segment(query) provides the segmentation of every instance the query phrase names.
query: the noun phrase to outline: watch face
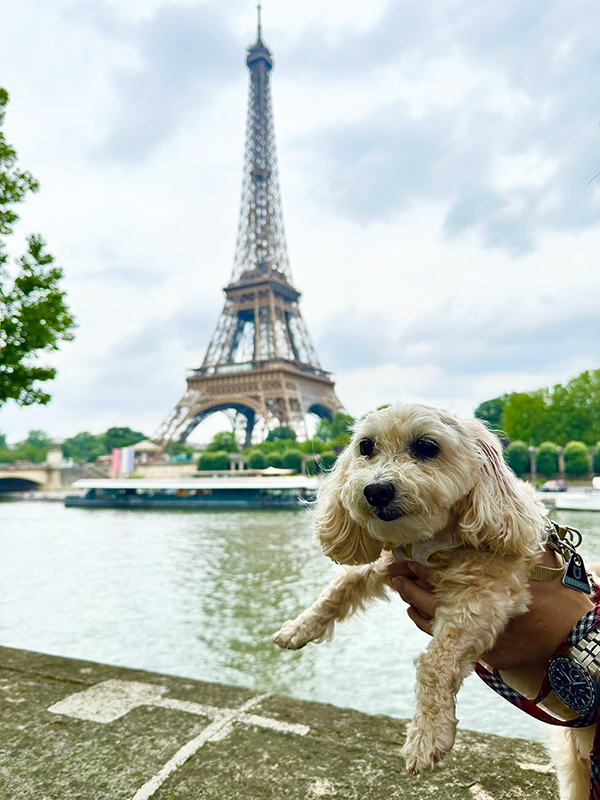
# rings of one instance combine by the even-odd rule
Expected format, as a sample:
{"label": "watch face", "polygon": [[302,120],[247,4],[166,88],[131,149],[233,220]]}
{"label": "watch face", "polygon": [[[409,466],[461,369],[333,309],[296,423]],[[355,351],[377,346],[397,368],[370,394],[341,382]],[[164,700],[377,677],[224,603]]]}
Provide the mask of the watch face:
{"label": "watch face", "polygon": [[599,706],[599,690],[597,685],[586,670],[574,660],[566,657],[558,657],[551,661],[548,672],[548,676],[553,689],[559,698],[570,708],[581,713],[586,713]]}

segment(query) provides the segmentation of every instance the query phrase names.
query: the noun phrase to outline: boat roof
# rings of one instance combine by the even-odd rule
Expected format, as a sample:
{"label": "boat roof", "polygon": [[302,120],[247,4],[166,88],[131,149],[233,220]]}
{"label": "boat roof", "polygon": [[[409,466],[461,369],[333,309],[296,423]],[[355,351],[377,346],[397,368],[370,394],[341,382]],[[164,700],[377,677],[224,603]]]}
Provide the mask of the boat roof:
{"label": "boat roof", "polygon": [[114,479],[80,479],[72,484],[73,489],[136,489],[149,490],[170,489],[197,490],[232,489],[236,490],[251,489],[306,489],[317,490],[319,483],[319,479],[314,477],[300,476],[285,476],[261,477],[249,477],[231,478],[227,477],[205,478],[185,478],[181,479],[167,478],[145,479],[128,478]]}

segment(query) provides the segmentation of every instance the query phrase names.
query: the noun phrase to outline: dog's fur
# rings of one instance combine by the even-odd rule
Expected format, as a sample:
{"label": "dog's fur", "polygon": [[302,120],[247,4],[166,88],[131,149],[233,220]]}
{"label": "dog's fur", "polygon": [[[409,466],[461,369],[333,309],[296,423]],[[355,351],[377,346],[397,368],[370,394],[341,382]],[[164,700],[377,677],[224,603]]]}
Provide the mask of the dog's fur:
{"label": "dog's fur", "polygon": [[[395,405],[369,415],[355,426],[353,438],[319,489],[315,515],[316,535],[328,557],[346,566],[312,606],[293,621],[286,622],[272,640],[281,647],[294,649],[333,638],[333,627],[377,598],[385,598],[390,581],[388,567],[394,547],[426,541],[441,531],[458,531],[463,546],[431,557],[431,578],[437,602],[431,643],[417,661],[416,711],[402,751],[409,771],[416,774],[440,760],[453,746],[456,731],[455,698],[462,682],[485,652],[491,649],[511,617],[524,613],[529,605],[528,570],[542,555],[545,538],[545,516],[529,487],[517,479],[504,462],[501,445],[496,436],[477,420],[461,420],[423,405]],[[587,799],[592,729],[557,731],[555,751],[562,797],[569,800]],[[369,503],[363,489],[374,482],[392,484],[395,497],[382,509]],[[436,444],[429,454],[420,452],[423,440]],[[372,453],[361,455],[365,440],[374,444]],[[522,679],[518,688],[522,691],[535,688],[526,686]]]}

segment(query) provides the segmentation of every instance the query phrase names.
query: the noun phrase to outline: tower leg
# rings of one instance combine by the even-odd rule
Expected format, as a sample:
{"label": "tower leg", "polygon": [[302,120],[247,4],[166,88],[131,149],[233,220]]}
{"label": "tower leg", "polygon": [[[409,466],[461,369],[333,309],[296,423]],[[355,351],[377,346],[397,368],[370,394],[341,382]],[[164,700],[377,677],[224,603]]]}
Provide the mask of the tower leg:
{"label": "tower leg", "polygon": [[244,448],[249,448],[251,445],[252,435],[255,423],[255,412],[249,409],[246,415],[246,420],[247,418]]}

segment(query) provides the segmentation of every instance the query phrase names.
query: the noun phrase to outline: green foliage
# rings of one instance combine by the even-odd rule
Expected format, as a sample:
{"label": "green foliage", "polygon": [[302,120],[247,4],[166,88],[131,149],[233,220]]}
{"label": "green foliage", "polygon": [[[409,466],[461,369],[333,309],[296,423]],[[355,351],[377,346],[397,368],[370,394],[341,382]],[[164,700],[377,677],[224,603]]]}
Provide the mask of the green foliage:
{"label": "green foliage", "polygon": [[321,472],[331,469],[335,463],[337,459],[337,454],[333,452],[322,453],[319,464],[319,468]]}
{"label": "green foliage", "polygon": [[135,431],[128,427],[110,427],[104,435],[104,444],[107,452],[110,453],[113,449],[118,448],[127,447],[137,443],[147,438],[142,432]]}
{"label": "green foliage", "polygon": [[548,477],[558,473],[558,445],[553,442],[544,442],[536,449],[536,458],[537,472]]}
{"label": "green foliage", "polygon": [[565,471],[568,475],[575,476],[579,476],[588,474],[590,470],[589,459],[588,455],[589,449],[585,443],[580,441],[570,441],[564,448]]}
{"label": "green foliage", "polygon": [[570,380],[564,385],[558,384],[551,388],[544,388],[526,393],[512,393],[481,404],[476,412],[476,416],[483,419],[485,410],[479,414],[480,410],[489,404],[492,409],[497,400],[504,400],[501,422],[501,426],[506,432],[510,439],[518,439],[537,446],[544,441],[553,441],[562,446],[571,441],[582,441],[586,444],[593,445],[600,440],[600,369],[585,371]]}
{"label": "green foliage", "polygon": [[[40,183],[28,172],[20,171],[17,167],[17,154],[13,147],[7,143],[4,134],[0,131],[0,169],[2,177],[0,184],[0,235],[10,235],[13,231],[13,225],[20,218],[11,206],[23,201],[28,192],[38,192]],[[9,94],[5,89],[0,87],[0,127],[4,122],[6,110],[9,100]]]}
{"label": "green foliage", "polygon": [[504,406],[508,397],[506,394],[496,398],[483,402],[474,410],[474,416],[478,419],[482,420],[491,430],[502,430],[503,424],[502,418]]}
{"label": "green foliage", "polygon": [[88,432],[81,432],[70,438],[65,440],[62,446],[62,450],[63,454],[66,458],[70,458],[77,462],[93,462],[97,457],[106,453],[105,441],[105,437],[101,435],[94,435]]}
{"label": "green foliage", "polygon": [[313,439],[307,439],[306,441],[298,443],[299,448],[304,454],[311,455],[318,454],[327,451],[330,447],[322,441],[316,438]]}
{"label": "green foliage", "polygon": [[206,451],[225,451],[228,453],[238,452],[239,448],[234,431],[221,431],[216,434],[211,442],[206,449]]}
{"label": "green foliage", "polygon": [[254,449],[249,451],[247,465],[249,469],[253,469],[258,470],[266,468],[266,461],[265,456],[259,449]]}
{"label": "green foliage", "polygon": [[324,418],[320,422],[315,435],[317,439],[329,443],[333,440],[344,436],[344,441],[348,442],[350,437],[349,433],[352,425],[354,424],[355,420],[352,416],[341,412],[336,412],[331,422]]}
{"label": "green foliage", "polygon": [[4,450],[8,448],[8,445],[6,439],[6,435],[1,433],[0,434],[0,450]]}
{"label": "green foliage", "polygon": [[[66,296],[59,285],[63,275],[62,270],[54,265],[54,257],[45,251],[45,242],[38,234],[27,238],[28,250],[18,261],[18,271],[12,282],[6,267],[8,259],[5,243],[0,238],[0,405],[11,399],[23,406],[48,403],[51,398],[38,384],[55,378],[56,369],[41,365],[36,360],[44,353],[58,349],[60,341],[71,340],[75,324],[66,303]],[[28,192],[38,192],[38,181],[29,173],[18,169],[16,151],[6,141],[4,135],[0,130],[0,235],[10,235],[19,217],[13,206],[24,201]],[[2,125],[9,96],[5,89],[0,88],[0,126]]]}
{"label": "green foliage", "polygon": [[293,469],[295,472],[300,473],[302,468],[303,453],[300,449],[292,448],[284,451],[282,458],[283,468],[288,469]]}
{"label": "green foliage", "polygon": [[266,467],[273,467],[279,469],[283,468],[283,459],[281,454],[275,451],[274,451],[266,455],[265,460]]}
{"label": "green foliage", "polygon": [[228,470],[230,466],[229,454],[225,451],[210,451],[206,450],[201,455],[198,462],[198,470]]}
{"label": "green foliage", "polygon": [[517,476],[521,476],[530,469],[530,457],[528,447],[524,441],[512,441],[506,449],[505,454],[506,461],[510,468],[515,472]]}
{"label": "green foliage", "polygon": [[171,445],[168,449],[168,454],[172,457],[182,460],[190,460],[192,457],[195,451],[193,446],[179,443]]}
{"label": "green foliage", "polygon": [[14,450],[7,447],[2,447],[4,448],[0,448],[0,463],[13,463],[17,458],[17,452]]}
{"label": "green foliage", "polygon": [[267,442],[274,442],[279,440],[292,441],[296,442],[296,434],[293,429],[287,426],[279,426],[270,431],[267,437]]}
{"label": "green foliage", "polygon": [[594,447],[592,455],[593,461],[593,472],[596,474],[600,474],[600,443]]}
{"label": "green foliage", "polygon": [[541,441],[548,438],[545,389],[529,393],[513,393],[509,395],[505,404],[502,417],[504,429],[511,440],[518,440],[528,443],[533,443],[537,439]]}
{"label": "green foliage", "polygon": [[47,454],[52,445],[52,440],[44,431],[38,430],[30,430],[27,439],[19,444],[16,451],[16,459],[21,460],[30,461],[34,463],[40,463],[46,460]]}
{"label": "green foliage", "polygon": [[306,464],[306,471],[307,475],[311,476],[315,476],[320,473],[319,467],[317,459],[313,458],[308,458]]}

